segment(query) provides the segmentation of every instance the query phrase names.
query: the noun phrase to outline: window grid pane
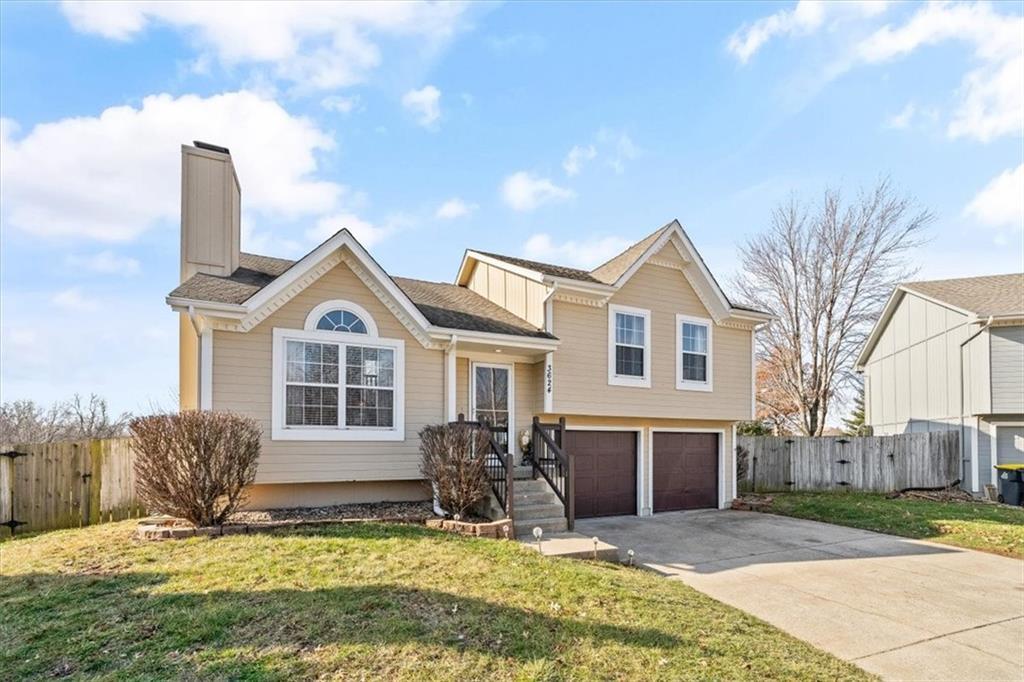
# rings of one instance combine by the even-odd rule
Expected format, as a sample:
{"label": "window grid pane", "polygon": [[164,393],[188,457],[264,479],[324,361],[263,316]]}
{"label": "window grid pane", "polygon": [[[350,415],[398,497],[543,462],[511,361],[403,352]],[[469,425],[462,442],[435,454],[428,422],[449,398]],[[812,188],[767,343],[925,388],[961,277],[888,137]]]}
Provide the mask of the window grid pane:
{"label": "window grid pane", "polygon": [[391,428],[394,424],[394,349],[348,345],[346,349],[346,359],[345,426]]}
{"label": "window grid pane", "polygon": [[644,349],[618,345],[616,348],[616,374],[621,376],[644,377]]}
{"label": "window grid pane", "polygon": [[640,347],[644,347],[644,316],[625,313],[616,313],[615,332],[616,330],[616,343]]}

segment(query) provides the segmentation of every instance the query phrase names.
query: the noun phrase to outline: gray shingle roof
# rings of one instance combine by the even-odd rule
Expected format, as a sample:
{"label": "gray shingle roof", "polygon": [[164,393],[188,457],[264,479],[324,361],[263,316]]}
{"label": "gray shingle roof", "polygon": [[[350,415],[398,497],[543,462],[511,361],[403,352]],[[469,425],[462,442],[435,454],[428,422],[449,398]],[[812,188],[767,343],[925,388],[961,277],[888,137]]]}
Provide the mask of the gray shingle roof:
{"label": "gray shingle roof", "polygon": [[674,223],[668,223],[638,242],[634,244],[618,255],[591,271],[592,275],[600,281],[607,284],[613,284],[640,258],[663,233],[671,227]]}
{"label": "gray shingle roof", "polygon": [[535,261],[498,254],[474,250],[476,252],[505,262],[552,276],[594,283],[603,283],[588,272],[580,269]]}
{"label": "gray shingle roof", "polygon": [[[432,324],[447,328],[542,338],[556,338],[469,289],[451,284],[436,283],[406,278],[394,277],[395,282]],[[168,296],[195,300],[234,304],[241,304],[286,271],[295,261],[244,253],[240,253],[240,267],[228,277],[203,274],[196,274],[171,292]]]}
{"label": "gray shingle roof", "polygon": [[431,324],[447,328],[545,338],[556,338],[550,334],[539,329],[470,289],[453,284],[432,282],[401,277],[392,277],[396,284],[406,293]]}
{"label": "gray shingle roof", "polygon": [[931,298],[970,312],[982,317],[1024,314],[1024,273],[1010,274],[903,283],[902,287]]}

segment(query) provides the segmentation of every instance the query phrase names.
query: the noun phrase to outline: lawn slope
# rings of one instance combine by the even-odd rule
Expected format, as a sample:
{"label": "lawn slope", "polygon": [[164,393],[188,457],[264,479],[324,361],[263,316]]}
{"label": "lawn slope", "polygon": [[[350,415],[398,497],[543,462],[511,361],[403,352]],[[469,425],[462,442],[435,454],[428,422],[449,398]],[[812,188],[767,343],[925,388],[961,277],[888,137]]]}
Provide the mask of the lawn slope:
{"label": "lawn slope", "polygon": [[888,499],[882,494],[862,493],[801,492],[797,493],[773,493],[768,512],[930,541],[1024,559],[1024,509],[981,502],[940,502],[912,499]]}
{"label": "lawn slope", "polygon": [[245,536],[142,543],[132,539],[132,521],[69,531],[61,531],[0,543],[0,668],[15,679],[66,675],[126,679],[181,677],[267,679],[326,676],[361,679],[859,679],[865,676],[860,670],[683,585],[640,570],[604,564],[547,559],[513,543],[454,537],[411,526],[355,524]]}

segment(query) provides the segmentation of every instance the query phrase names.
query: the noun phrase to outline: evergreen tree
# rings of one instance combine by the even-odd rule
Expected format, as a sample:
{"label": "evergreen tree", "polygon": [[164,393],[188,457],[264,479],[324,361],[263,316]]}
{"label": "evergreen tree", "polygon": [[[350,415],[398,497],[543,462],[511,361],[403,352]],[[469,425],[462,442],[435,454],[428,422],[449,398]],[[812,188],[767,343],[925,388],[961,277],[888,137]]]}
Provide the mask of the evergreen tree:
{"label": "evergreen tree", "polygon": [[852,436],[861,436],[870,435],[870,427],[865,424],[865,409],[863,391],[858,391],[856,394],[853,408],[849,416],[843,419],[845,434]]}

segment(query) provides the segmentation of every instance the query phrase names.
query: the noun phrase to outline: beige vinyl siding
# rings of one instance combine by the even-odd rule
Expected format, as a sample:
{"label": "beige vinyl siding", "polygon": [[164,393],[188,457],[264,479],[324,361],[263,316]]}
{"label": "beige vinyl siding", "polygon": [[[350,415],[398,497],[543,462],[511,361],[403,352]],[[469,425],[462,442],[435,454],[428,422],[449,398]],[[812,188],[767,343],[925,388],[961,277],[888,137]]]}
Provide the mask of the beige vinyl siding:
{"label": "beige vinyl siding", "polygon": [[179,409],[184,410],[194,410],[199,408],[199,345],[194,326],[186,313],[179,313]]}
{"label": "beige vinyl siding", "polygon": [[245,508],[251,510],[293,508],[308,508],[341,504],[352,504],[377,502],[422,501],[431,498],[430,490],[424,481],[404,480],[400,481],[360,481],[278,484],[256,484],[248,488]]}
{"label": "beige vinyl siding", "polygon": [[544,301],[546,290],[542,283],[484,262],[477,262],[468,283],[468,288],[541,329],[544,325]]}
{"label": "beige vinyl siding", "polygon": [[866,421],[878,435],[958,428],[960,413],[960,371],[959,344],[966,339],[968,332],[967,318],[962,314],[908,293],[903,297],[881,335],[864,368]]}
{"label": "beige vinyl siding", "polygon": [[711,317],[680,270],[647,263],[611,298],[609,303],[651,309],[651,362],[652,380],[650,388],[608,385],[608,308],[588,306],[557,300],[553,303],[554,333],[562,342],[554,358],[554,410],[568,414],[733,420],[750,419],[752,331],[715,325],[712,333],[713,392],[676,390],[676,313],[706,318]]}
{"label": "beige vinyl siding", "polygon": [[[272,315],[247,333],[215,331],[213,346],[213,409],[235,411],[256,417],[265,432],[256,483],[419,479],[418,432],[424,425],[442,422],[444,404],[443,351],[425,349],[345,264],[339,264]],[[349,300],[365,308],[375,319],[381,337],[405,340],[405,441],[376,442],[332,441],[270,441],[272,388],[272,330],[276,327],[302,329],[308,312],[321,302],[332,299]]]}
{"label": "beige vinyl siding", "polygon": [[992,413],[1011,414],[1024,414],[1024,326],[990,327],[991,359],[991,409]]}

